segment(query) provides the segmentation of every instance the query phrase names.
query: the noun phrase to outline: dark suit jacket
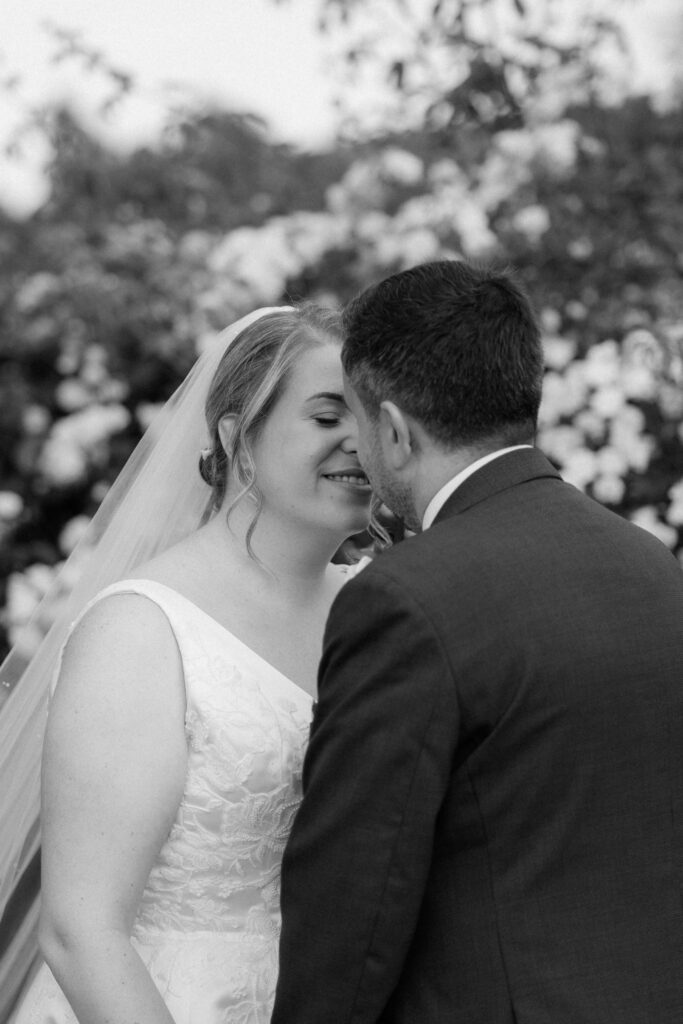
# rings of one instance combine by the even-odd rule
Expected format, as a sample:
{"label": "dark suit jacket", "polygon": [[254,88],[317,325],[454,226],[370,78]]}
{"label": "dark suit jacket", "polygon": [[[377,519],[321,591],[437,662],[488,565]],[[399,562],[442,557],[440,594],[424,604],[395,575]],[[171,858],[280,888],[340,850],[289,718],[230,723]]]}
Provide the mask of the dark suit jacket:
{"label": "dark suit jacket", "polygon": [[683,918],[681,894],[683,847],[683,572],[661,543],[565,484],[538,450],[508,453],[473,474],[449,500],[432,528],[376,559],[340,592],[329,619],[320,674],[320,695],[304,772],[305,793],[283,864],[281,967],[273,1024],[679,1024],[683,1021]]}

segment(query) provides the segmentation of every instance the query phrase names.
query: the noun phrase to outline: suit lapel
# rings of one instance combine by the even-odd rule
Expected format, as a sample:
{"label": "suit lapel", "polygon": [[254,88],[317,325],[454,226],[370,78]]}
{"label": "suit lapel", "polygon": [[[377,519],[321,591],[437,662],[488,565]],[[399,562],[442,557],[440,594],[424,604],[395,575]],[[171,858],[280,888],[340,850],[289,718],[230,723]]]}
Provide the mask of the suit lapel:
{"label": "suit lapel", "polygon": [[532,479],[547,478],[561,479],[560,475],[548,460],[537,448],[519,450],[500,456],[476,471],[462,483],[448,499],[435,517],[434,524],[453,515],[460,513],[497,493]]}

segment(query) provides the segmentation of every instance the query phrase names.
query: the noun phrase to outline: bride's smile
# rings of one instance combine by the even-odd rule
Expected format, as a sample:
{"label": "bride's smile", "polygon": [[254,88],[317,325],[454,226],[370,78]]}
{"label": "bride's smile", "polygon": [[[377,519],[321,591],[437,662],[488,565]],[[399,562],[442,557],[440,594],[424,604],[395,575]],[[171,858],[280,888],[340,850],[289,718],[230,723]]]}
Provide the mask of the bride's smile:
{"label": "bride's smile", "polygon": [[370,492],[371,488],[366,475],[360,468],[356,467],[323,474],[326,479],[364,493]]}

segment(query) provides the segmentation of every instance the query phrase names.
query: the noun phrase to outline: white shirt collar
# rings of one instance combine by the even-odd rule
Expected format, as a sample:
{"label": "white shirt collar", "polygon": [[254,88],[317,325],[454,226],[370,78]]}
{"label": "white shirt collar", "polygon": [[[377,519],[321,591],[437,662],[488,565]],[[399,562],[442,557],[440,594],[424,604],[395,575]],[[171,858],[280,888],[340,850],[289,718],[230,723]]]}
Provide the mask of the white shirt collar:
{"label": "white shirt collar", "polygon": [[509,447],[489,453],[472,463],[452,478],[433,496],[426,509],[423,516],[422,527],[423,531],[427,530],[433,523],[437,515],[447,500],[468,477],[488,463],[509,452],[533,447],[530,445],[524,444]]}

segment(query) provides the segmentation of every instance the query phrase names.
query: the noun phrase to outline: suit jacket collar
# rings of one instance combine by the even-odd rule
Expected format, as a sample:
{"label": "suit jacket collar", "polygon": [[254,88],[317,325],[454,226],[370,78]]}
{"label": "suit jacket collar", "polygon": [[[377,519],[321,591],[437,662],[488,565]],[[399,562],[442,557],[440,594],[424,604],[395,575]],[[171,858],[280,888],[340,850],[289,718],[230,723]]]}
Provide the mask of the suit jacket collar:
{"label": "suit jacket collar", "polygon": [[435,518],[433,526],[451,516],[462,512],[497,493],[532,479],[545,478],[561,479],[560,475],[544,455],[536,447],[507,453],[480,468],[464,481],[446,501]]}

